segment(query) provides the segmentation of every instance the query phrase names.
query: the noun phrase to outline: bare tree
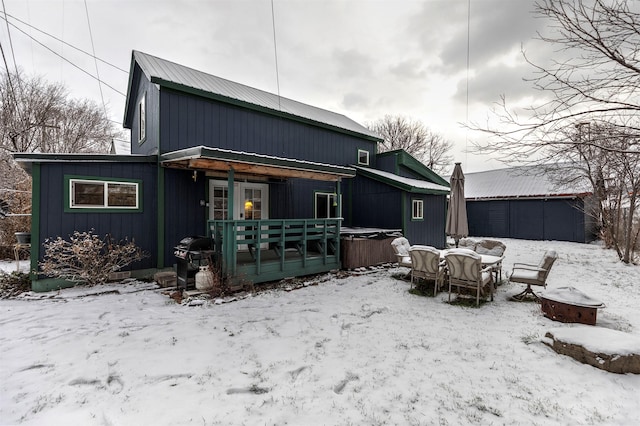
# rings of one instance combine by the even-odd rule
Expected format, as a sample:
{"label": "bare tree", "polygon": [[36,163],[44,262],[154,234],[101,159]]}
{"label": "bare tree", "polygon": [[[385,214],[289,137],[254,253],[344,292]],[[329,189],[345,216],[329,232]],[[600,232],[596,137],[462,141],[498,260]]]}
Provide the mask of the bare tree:
{"label": "bare tree", "polygon": [[106,115],[105,110],[92,101],[70,99],[64,86],[58,83],[49,83],[38,77],[26,78],[21,74],[11,74],[5,73],[0,76],[0,149],[11,152],[73,153],[92,152],[108,152],[112,138],[119,135]]}
{"label": "bare tree", "polygon": [[[508,107],[504,96],[495,110],[497,125],[471,126],[492,136],[488,143],[476,143],[474,147],[478,152],[492,155],[507,163],[531,163],[540,165],[567,162],[574,165],[574,175],[588,179],[599,206],[598,211],[605,242],[616,249],[622,261],[631,262],[639,233],[633,224],[639,201],[640,156],[640,13],[633,10],[638,4],[624,0],[541,0],[535,4],[535,14],[548,21],[546,34],[538,34],[538,39],[555,47],[557,58],[547,65],[536,64],[523,52],[524,57],[534,70],[534,77],[528,80],[541,94],[539,102],[523,111]],[[570,179],[569,174],[563,174],[562,180]]]}
{"label": "bare tree", "polygon": [[384,118],[378,120],[366,126],[371,130],[382,136],[384,140],[379,146],[379,152],[385,152],[400,149],[404,150],[421,161],[429,168],[438,173],[444,173],[451,162],[453,158],[448,154],[453,144],[445,139],[442,135],[430,131],[422,122],[413,120],[399,115],[385,115]]}

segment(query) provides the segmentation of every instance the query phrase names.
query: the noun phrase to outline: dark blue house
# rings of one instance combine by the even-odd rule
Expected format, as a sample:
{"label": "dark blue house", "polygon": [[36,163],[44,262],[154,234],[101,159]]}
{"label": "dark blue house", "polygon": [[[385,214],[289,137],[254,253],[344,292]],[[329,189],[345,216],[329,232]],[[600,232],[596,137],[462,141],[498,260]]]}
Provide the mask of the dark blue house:
{"label": "dark blue house", "polygon": [[[185,236],[206,235],[214,237],[216,254],[227,278],[258,282],[327,271],[340,268],[340,226],[400,229],[414,244],[445,245],[444,223],[448,183],[402,150],[378,155],[379,136],[347,117],[210,75],[141,52],[133,51],[124,116],[124,127],[131,130],[131,155],[76,155],[14,154],[16,158],[33,176],[32,270],[36,271],[45,238],[66,237],[74,231],[94,229],[97,234],[111,234],[115,239],[131,238],[151,256],[132,267],[137,275],[174,267],[174,248]],[[61,284],[35,276],[34,289],[47,289]]]}

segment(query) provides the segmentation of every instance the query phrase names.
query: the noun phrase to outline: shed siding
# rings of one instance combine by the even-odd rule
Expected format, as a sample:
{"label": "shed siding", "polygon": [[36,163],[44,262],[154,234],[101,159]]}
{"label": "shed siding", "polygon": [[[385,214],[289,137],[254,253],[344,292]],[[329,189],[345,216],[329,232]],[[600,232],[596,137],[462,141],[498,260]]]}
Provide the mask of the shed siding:
{"label": "shed siding", "polygon": [[[99,236],[110,234],[114,240],[128,239],[135,240],[136,244],[151,256],[130,267],[137,269],[155,267],[154,255],[157,243],[156,224],[157,197],[155,188],[156,182],[156,170],[154,164],[128,163],[42,163],[40,169],[41,176],[40,232],[41,245],[46,238],[61,237],[66,240],[76,230],[82,232],[92,230]],[[108,180],[110,178],[135,179],[142,180],[142,212],[120,213],[104,213],[64,212],[64,179],[65,175],[73,175],[90,177]],[[43,260],[44,250],[40,249],[40,260]]]}
{"label": "shed siding", "polygon": [[339,165],[351,165],[357,163],[358,149],[369,151],[371,159],[375,154],[376,143],[353,136],[256,111],[196,96],[181,93],[167,89],[162,89],[160,96],[161,153],[202,145],[212,147]]}
{"label": "shed siding", "polygon": [[468,201],[467,205],[470,235],[476,236],[499,237],[536,240],[551,240],[581,242],[590,242],[594,237],[589,230],[590,223],[584,213],[584,202],[580,199],[541,199],[521,200],[498,200]]}

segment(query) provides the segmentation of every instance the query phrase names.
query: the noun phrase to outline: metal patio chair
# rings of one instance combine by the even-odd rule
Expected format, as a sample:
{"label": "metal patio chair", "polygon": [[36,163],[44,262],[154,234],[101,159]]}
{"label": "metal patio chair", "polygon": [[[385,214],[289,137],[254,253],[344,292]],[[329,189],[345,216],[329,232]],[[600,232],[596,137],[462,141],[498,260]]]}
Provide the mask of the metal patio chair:
{"label": "metal patio chair", "polygon": [[537,301],[539,299],[530,286],[534,285],[541,286],[546,289],[546,283],[550,270],[558,256],[554,250],[547,250],[542,259],[538,265],[519,263],[515,263],[511,274],[508,281],[526,284],[527,286],[524,291],[511,297],[514,299],[520,301],[524,300],[527,295],[532,295]]}

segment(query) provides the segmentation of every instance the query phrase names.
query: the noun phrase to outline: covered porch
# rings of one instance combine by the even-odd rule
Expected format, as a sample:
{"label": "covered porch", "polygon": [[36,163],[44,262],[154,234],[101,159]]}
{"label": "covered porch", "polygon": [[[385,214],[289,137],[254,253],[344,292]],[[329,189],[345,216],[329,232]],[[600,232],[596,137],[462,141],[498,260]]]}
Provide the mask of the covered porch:
{"label": "covered porch", "polygon": [[[257,154],[240,152],[200,146],[161,155],[160,162],[165,167],[194,171],[194,179],[199,174],[212,180],[226,178],[226,187],[223,191],[228,200],[223,210],[215,209],[215,215],[210,215],[206,228],[208,234],[214,241],[214,256],[220,267],[222,275],[231,285],[272,281],[284,278],[326,272],[340,268],[340,230],[342,218],[338,217],[287,218],[272,218],[262,202],[263,209],[259,214],[249,214],[245,205],[253,205],[255,213],[256,202],[239,200],[244,195],[236,194],[239,182],[260,182],[264,185],[290,179],[307,179],[334,183],[336,213],[341,211],[341,179],[355,176],[355,168]],[[313,203],[312,193],[302,202]]]}

